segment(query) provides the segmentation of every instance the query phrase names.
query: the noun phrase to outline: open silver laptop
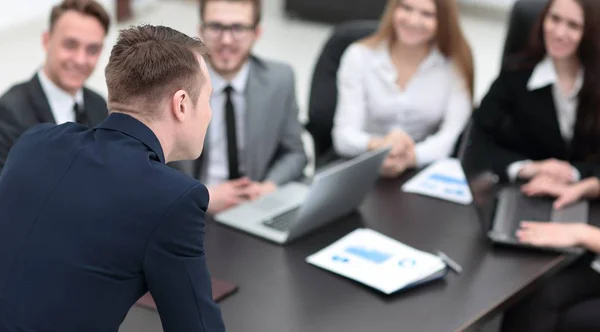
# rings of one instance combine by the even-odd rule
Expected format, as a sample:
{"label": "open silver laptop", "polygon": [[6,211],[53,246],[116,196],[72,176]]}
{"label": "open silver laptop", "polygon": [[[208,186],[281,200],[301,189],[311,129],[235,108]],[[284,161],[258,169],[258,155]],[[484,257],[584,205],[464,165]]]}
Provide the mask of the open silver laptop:
{"label": "open silver laptop", "polygon": [[283,186],[273,193],[262,197],[254,201],[245,203],[215,215],[215,221],[241,230],[280,244],[288,243],[295,239],[331,222],[357,209],[378,178],[380,169],[386,156],[389,152],[389,147],[369,152],[355,158],[333,166],[317,174],[310,185],[302,183],[293,182]]}

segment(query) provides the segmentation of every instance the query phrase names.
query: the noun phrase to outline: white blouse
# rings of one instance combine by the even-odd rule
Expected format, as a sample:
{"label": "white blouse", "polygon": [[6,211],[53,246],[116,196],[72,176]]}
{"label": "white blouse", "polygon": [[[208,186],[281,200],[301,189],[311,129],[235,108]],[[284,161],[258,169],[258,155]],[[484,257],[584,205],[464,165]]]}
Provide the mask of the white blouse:
{"label": "white blouse", "polygon": [[417,167],[423,166],[450,155],[459,136],[465,127],[471,115],[472,109],[471,99],[465,81],[451,61],[434,47],[403,90],[396,84],[397,72],[391,60],[386,42],[377,48],[373,49],[361,44],[353,44],[347,49],[342,58],[338,75],[338,101],[332,135],[334,147],[338,154],[348,157],[359,155],[367,151],[368,143],[373,136],[384,136],[394,129],[400,129],[412,137],[416,144],[416,159]]}

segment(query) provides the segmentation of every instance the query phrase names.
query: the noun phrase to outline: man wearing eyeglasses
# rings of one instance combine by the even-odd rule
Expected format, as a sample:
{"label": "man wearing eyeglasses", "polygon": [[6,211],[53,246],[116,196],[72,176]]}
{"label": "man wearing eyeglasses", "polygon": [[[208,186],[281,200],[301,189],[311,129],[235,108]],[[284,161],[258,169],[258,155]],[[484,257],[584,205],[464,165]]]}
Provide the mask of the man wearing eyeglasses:
{"label": "man wearing eyeglasses", "polygon": [[247,200],[251,200],[274,191],[278,186],[301,177],[307,161],[301,137],[302,127],[298,119],[298,110],[295,93],[295,80],[293,71],[288,65],[260,59],[252,54],[252,47],[261,35],[261,0],[200,0],[201,25],[199,34],[210,50],[210,73],[213,86],[211,101],[213,116],[208,132],[203,153],[199,160],[174,166],[203,181],[209,189],[210,194],[209,213],[217,213]]}

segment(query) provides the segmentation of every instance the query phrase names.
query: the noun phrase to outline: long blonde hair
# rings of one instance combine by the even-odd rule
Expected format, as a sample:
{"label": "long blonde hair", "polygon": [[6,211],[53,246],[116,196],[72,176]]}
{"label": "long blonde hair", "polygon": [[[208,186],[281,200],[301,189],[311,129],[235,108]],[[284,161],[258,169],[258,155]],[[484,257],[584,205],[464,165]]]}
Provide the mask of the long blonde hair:
{"label": "long blonde hair", "polygon": [[[438,27],[436,40],[438,48],[442,54],[454,62],[465,79],[471,98],[473,98],[474,82],[474,69],[472,51],[465,37],[459,22],[459,10],[456,0],[433,0],[437,9],[437,17]],[[389,0],[384,12],[377,31],[359,42],[374,48],[386,41],[393,43],[396,39],[396,34],[393,23],[394,13],[398,5],[402,0]]]}

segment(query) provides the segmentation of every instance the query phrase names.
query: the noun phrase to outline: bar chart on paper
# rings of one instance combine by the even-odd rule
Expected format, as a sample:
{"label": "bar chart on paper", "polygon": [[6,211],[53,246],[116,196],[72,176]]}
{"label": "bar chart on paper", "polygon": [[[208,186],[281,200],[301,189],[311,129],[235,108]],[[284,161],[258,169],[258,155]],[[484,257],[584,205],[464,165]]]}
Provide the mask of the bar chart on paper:
{"label": "bar chart on paper", "polygon": [[444,271],[446,265],[439,257],[413,248],[377,232],[369,229],[357,229],[332,244],[307,258],[307,262],[316,266],[354,280],[376,289],[386,294],[390,294],[406,286],[439,274]]}
{"label": "bar chart on paper", "polygon": [[357,246],[351,246],[346,248],[345,252],[372,262],[378,264],[382,263],[389,259],[393,255],[373,249],[366,249],[365,247]]}

